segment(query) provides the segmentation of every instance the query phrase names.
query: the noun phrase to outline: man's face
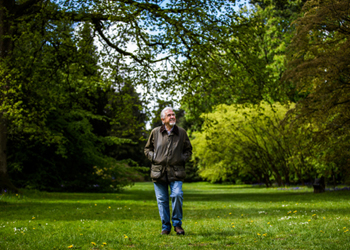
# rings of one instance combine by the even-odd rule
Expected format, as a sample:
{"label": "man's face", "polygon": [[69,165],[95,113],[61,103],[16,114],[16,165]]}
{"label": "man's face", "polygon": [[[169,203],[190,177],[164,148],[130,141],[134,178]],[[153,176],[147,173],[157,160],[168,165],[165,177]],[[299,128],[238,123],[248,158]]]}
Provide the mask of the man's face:
{"label": "man's face", "polygon": [[163,123],[166,125],[174,126],[176,123],[176,119],[175,114],[174,112],[170,110],[166,110],[165,113],[165,118],[162,118]]}

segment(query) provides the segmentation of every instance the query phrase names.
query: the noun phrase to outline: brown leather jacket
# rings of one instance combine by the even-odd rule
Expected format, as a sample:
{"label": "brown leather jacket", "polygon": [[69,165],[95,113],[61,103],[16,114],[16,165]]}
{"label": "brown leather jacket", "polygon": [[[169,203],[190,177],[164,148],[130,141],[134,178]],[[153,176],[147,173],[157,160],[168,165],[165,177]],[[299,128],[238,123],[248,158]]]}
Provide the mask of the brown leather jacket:
{"label": "brown leather jacket", "polygon": [[160,182],[183,181],[186,175],[185,170],[185,162],[189,160],[192,154],[192,146],[185,130],[175,125],[169,136],[164,125],[160,127],[153,129],[144,149],[144,153],[152,163],[151,172],[151,177],[154,182]]}

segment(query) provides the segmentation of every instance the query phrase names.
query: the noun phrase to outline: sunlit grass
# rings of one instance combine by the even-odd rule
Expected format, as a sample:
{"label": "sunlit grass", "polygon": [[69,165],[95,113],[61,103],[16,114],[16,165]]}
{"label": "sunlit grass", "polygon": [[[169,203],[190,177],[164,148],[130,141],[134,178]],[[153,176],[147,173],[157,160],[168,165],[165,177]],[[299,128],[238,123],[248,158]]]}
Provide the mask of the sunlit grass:
{"label": "sunlit grass", "polygon": [[253,188],[249,186],[217,185],[202,183],[184,183],[184,215],[183,226],[187,235],[178,237],[173,231],[168,236],[160,235],[161,226],[152,183],[138,183],[131,188],[127,188],[123,193],[113,194],[53,193],[27,191],[22,195],[2,195],[0,201],[0,249],[119,249],[123,248],[148,249],[171,248],[181,249],[196,248],[217,249],[227,248],[246,249],[350,249],[350,191],[327,192],[322,194],[313,194],[311,189],[305,187],[297,190],[282,190],[275,188]]}

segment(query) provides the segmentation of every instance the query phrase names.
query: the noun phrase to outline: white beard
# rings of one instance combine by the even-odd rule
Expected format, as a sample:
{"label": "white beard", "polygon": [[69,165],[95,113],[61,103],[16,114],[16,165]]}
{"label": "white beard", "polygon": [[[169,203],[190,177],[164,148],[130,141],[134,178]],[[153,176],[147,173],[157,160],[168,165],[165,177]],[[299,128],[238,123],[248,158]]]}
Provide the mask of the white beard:
{"label": "white beard", "polygon": [[175,124],[176,126],[176,122],[170,122],[169,125],[173,127]]}

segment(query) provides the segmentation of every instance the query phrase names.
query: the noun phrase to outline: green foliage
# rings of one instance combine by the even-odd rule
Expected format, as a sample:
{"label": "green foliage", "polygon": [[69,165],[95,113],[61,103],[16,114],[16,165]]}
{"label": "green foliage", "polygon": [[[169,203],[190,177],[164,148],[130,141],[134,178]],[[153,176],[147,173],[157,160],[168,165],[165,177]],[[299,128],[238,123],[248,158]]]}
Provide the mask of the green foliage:
{"label": "green foliage", "polygon": [[201,176],[211,181],[226,180],[232,181],[250,176],[250,181],[263,182],[268,186],[275,182],[281,185],[287,184],[293,182],[298,182],[311,181],[317,168],[312,166],[311,162],[315,159],[310,154],[312,147],[307,139],[309,135],[289,125],[282,125],[281,122],[289,108],[278,104],[271,105],[262,103],[258,106],[245,106],[241,105],[229,106],[224,105],[217,107],[215,112],[204,115],[206,121],[203,127],[203,131],[194,133],[194,156],[197,160]]}
{"label": "green foliage", "polygon": [[[207,1],[194,0],[161,2],[157,1],[31,1],[23,1],[9,0],[0,2],[0,124],[0,157],[5,160],[0,162],[0,172],[7,173],[6,141],[8,136],[14,138],[7,141],[22,138],[28,144],[27,140],[44,145],[48,151],[58,153],[62,159],[69,156],[71,139],[79,138],[81,132],[83,138],[88,138],[82,145],[84,149],[77,145],[72,148],[83,150],[80,157],[92,153],[89,157],[101,163],[100,156],[111,157],[120,160],[130,156],[139,155],[140,143],[135,144],[135,148],[119,144],[121,140],[115,138],[130,138],[136,141],[144,138],[144,109],[142,101],[135,92],[136,87],[142,86],[147,94],[153,88],[159,92],[177,88],[178,83],[175,78],[180,60],[189,56],[192,50],[207,52],[200,44],[208,44],[214,35],[220,34],[216,28],[225,26],[226,14],[234,10],[233,2],[223,0]],[[67,122],[68,129],[61,129],[50,116],[58,116]],[[13,144],[10,149],[10,159],[16,159],[11,154],[15,154]],[[93,42],[98,40],[101,46],[97,49],[93,46]],[[21,164],[17,162],[10,162],[11,166],[19,168]],[[91,169],[95,163],[90,162],[87,169]],[[66,136],[73,131],[72,138]],[[116,147],[110,146],[113,141]],[[138,157],[137,162],[143,162]]]}
{"label": "green foliage", "polygon": [[349,37],[350,32],[348,24],[349,1],[344,0],[334,1],[316,1],[310,0],[305,4],[304,9],[305,14],[296,21],[297,32],[289,49],[288,57],[289,61],[288,70],[284,75],[284,85],[294,86],[295,91],[289,94],[293,96],[295,92],[301,93],[305,96],[291,113],[291,120],[301,126],[307,126],[312,125],[313,131],[310,136],[315,148],[314,154],[319,170],[328,175],[343,173],[343,179],[350,180],[349,165],[349,151],[344,149],[349,148],[349,127],[350,123],[349,102],[350,98],[348,89],[350,76],[349,71],[350,46]]}
{"label": "green foliage", "polygon": [[[107,94],[104,100],[106,101],[105,105],[107,106],[101,109],[101,116],[104,112],[110,119],[110,126],[103,132],[109,135],[113,138],[129,138],[128,143],[124,143],[116,144],[108,148],[108,154],[118,160],[131,159],[143,167],[148,161],[144,156],[143,151],[146,138],[146,133],[145,124],[147,119],[147,113],[142,109],[145,109],[145,103],[140,98],[140,96],[132,85],[118,82],[119,83],[114,83],[114,87],[118,87],[117,90],[110,89]],[[95,130],[100,128],[101,124],[95,124]]]}
{"label": "green foliage", "polygon": [[[13,53],[14,63],[5,65],[12,71],[8,74],[11,86],[19,82],[24,83],[16,88],[9,87],[13,91],[4,98],[1,106],[8,121],[8,148],[9,170],[14,181],[18,186],[55,191],[63,188],[70,191],[112,191],[117,190],[131,182],[136,174],[136,168],[129,168],[136,162],[117,162],[131,156],[114,157],[123,143],[131,145],[132,139],[138,141],[141,136],[140,132],[131,138],[135,130],[142,130],[144,124],[143,120],[130,111],[134,109],[139,110],[141,106],[133,92],[117,91],[101,76],[101,69],[97,62],[97,57],[93,43],[92,30],[88,25],[83,26],[78,34],[74,35],[71,21],[53,21],[40,23],[45,27],[36,29],[42,18],[39,14],[36,19],[28,23],[19,25],[22,32],[15,41],[15,49]],[[108,169],[110,178],[106,179],[94,173],[100,169]],[[14,107],[10,111],[7,107]]]}
{"label": "green foliage", "polygon": [[[9,141],[9,172],[14,179],[14,183],[21,187],[27,187],[42,190],[46,190],[55,191],[63,189],[69,191],[114,191],[127,184],[133,179],[131,176],[136,174],[136,169],[130,168],[126,163],[118,162],[106,154],[106,148],[114,145],[118,145],[131,141],[125,139],[123,140],[108,136],[102,137],[94,133],[92,125],[84,115],[73,112],[62,114],[53,113],[48,119],[47,124],[52,134],[60,133],[61,143],[53,142],[48,145],[47,143],[43,144],[40,140],[30,138],[31,134],[14,135]],[[100,169],[108,169],[110,173],[110,179],[99,178],[100,175],[93,175]]]}
{"label": "green foliage", "polygon": [[203,115],[204,123],[201,132],[193,132],[193,141],[195,165],[199,168],[200,176],[212,182],[244,180],[248,182],[264,183],[269,186],[276,182],[279,186],[294,183],[312,182],[314,178],[323,175],[329,183],[345,182],[348,175],[342,164],[346,164],[345,156],[348,154],[345,152],[337,157],[332,153],[339,152],[340,148],[329,148],[325,150],[325,144],[331,145],[333,138],[318,144],[313,139],[315,134],[319,133],[318,127],[312,124],[301,125],[292,121],[297,118],[288,113],[293,111],[294,105],[289,107],[278,104],[270,105],[262,102],[259,106],[239,105],[223,105],[217,106],[214,112]]}
{"label": "green foliage", "polygon": [[[242,7],[236,12],[234,6],[243,2],[190,0],[184,1],[30,1],[0,1],[0,172],[6,174],[8,157],[10,170],[19,185],[43,188],[54,182],[56,187],[77,181],[73,186],[89,186],[106,176],[118,186],[126,185],[132,172],[146,163],[142,153],[146,116],[150,114],[144,107],[147,103],[135,92],[140,86],[148,96],[159,98],[162,94],[173,95],[181,104],[177,122],[191,134],[195,131],[195,141],[198,145],[197,158],[203,176],[213,181],[224,180],[232,181],[249,179],[270,184],[275,181],[280,184],[308,180],[319,173],[342,181],[349,177],[349,141],[349,59],[348,1],[280,0],[250,0],[251,8]],[[286,110],[279,103],[299,102],[282,123]],[[156,112],[173,101],[157,102]],[[196,164],[188,167],[191,178],[195,178]],[[152,126],[159,125],[159,118],[152,120]],[[24,176],[30,176],[31,182],[24,182]],[[276,106],[264,104],[255,109],[262,101]],[[101,46],[93,46],[98,39]],[[134,159],[124,164],[123,159]],[[112,185],[105,180],[105,187]],[[78,169],[84,169],[80,177]],[[221,104],[237,106],[217,106]]]}
{"label": "green foliage", "polygon": [[278,125],[278,123],[283,117],[288,109],[278,104],[273,106],[262,103],[259,107],[254,106],[232,105],[231,106],[223,105],[217,106],[214,112],[203,115],[205,122],[202,127],[203,131],[193,133],[195,139],[192,141],[194,149],[194,158],[198,160],[198,166],[202,177],[211,181],[226,180],[232,176],[238,178],[240,174],[249,174],[257,176],[261,182],[267,177],[269,178],[273,172],[273,168],[280,162],[274,151],[279,141],[275,141],[272,133]]}
{"label": "green foliage", "polygon": [[278,1],[252,1],[254,5],[250,10],[244,7],[239,12],[230,14],[229,28],[221,30],[225,35],[214,42],[215,48],[208,54],[193,53],[191,59],[184,61],[183,65],[192,65],[183,71],[179,80],[182,84],[184,95],[181,102],[182,108],[186,110],[187,119],[193,123],[193,130],[199,130],[203,121],[199,114],[212,111],[217,104],[241,104],[245,103],[256,104],[263,100],[272,103],[289,101],[285,91],[291,88],[280,84],[280,80],[285,69],[286,49],[289,44],[294,33],[294,27],[292,23],[300,14],[300,8],[304,2],[299,1],[288,1],[282,8]]}

